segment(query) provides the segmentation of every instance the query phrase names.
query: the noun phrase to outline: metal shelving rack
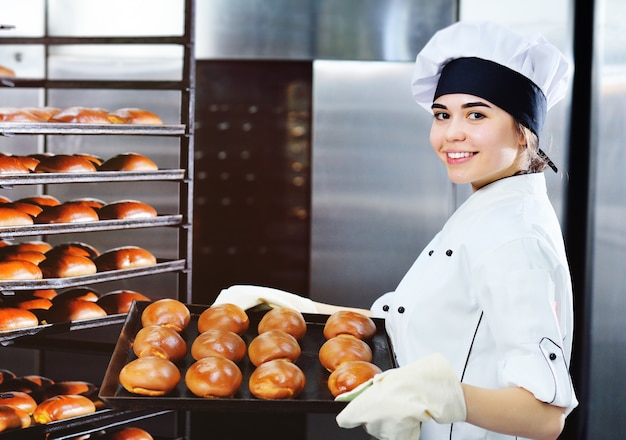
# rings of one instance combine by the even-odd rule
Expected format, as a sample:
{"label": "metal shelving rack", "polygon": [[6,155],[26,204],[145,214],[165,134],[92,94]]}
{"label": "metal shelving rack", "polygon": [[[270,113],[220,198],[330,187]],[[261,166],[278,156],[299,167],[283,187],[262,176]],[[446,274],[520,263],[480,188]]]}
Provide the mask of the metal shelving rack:
{"label": "metal shelving rack", "polygon": [[[45,46],[45,71],[47,77],[49,48],[55,45],[74,45],[89,44],[102,45],[119,44],[178,45],[183,47],[182,77],[179,81],[69,80],[4,78],[0,80],[0,87],[44,89],[46,106],[50,89],[172,90],[180,92],[180,124],[155,126],[118,124],[0,123],[0,136],[42,136],[53,135],[107,136],[111,135],[152,136],[165,136],[179,138],[179,169],[167,169],[150,172],[100,172],[68,175],[63,173],[0,175],[0,187],[7,188],[19,185],[41,185],[147,181],[178,181],[179,193],[179,212],[173,215],[160,215],[154,219],[91,222],[87,223],[0,227],[0,238],[4,239],[17,237],[50,235],[80,232],[114,231],[125,229],[172,227],[178,229],[178,258],[168,261],[160,260],[152,267],[103,272],[83,277],[29,281],[0,280],[0,291],[11,291],[69,287],[169,272],[178,272],[178,299],[187,303],[192,302],[192,284],[193,186],[195,87],[194,31],[195,15],[195,0],[184,0],[184,31],[182,36],[124,37],[70,37],[48,36],[47,25],[47,2],[45,2],[46,28],[43,37],[11,37],[0,40],[4,44],[31,45],[36,44]],[[128,421],[139,420],[172,411],[120,411],[105,409],[92,415],[73,420],[0,433],[0,438],[67,438],[96,431]],[[18,344],[23,337],[26,346],[37,346],[37,338],[42,337],[42,349],[45,349],[45,335],[123,323],[126,315],[114,315],[103,318],[70,323],[51,324],[10,332],[0,332],[0,345]],[[188,434],[188,419],[184,415],[177,418],[177,433]],[[10,24],[2,23],[0,29],[12,29]]]}

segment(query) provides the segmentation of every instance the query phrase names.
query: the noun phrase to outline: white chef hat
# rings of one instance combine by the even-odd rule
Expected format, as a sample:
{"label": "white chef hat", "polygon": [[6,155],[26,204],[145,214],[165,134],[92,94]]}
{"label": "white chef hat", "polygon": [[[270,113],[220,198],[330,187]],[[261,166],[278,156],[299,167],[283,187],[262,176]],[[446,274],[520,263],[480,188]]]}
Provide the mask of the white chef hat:
{"label": "white chef hat", "polygon": [[511,114],[515,119],[539,135],[548,109],[562,99],[566,94],[570,66],[562,53],[540,35],[524,37],[503,26],[491,22],[461,21],[436,32],[417,56],[412,83],[412,90],[416,102],[429,111],[434,100],[439,96],[450,93],[466,93],[484,98]]}

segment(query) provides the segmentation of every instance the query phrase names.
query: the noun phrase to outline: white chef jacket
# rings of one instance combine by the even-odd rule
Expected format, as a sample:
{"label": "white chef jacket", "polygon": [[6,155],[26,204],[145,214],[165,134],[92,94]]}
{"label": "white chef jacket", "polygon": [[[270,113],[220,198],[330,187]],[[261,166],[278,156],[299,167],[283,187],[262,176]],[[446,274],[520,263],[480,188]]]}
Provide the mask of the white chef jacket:
{"label": "white chef jacket", "polygon": [[[534,394],[539,400],[566,408],[569,413],[577,404],[569,373],[573,326],[572,287],[560,226],[548,197],[543,172],[510,177],[496,181],[475,192],[457,210],[419,256],[395,291],[384,295],[372,305],[374,316],[384,317],[398,364],[402,366],[424,356],[438,352],[450,361],[462,382],[487,388],[522,387]],[[432,421],[422,424],[421,440],[458,439],[511,439],[515,437],[490,432],[467,423],[441,424]]]}

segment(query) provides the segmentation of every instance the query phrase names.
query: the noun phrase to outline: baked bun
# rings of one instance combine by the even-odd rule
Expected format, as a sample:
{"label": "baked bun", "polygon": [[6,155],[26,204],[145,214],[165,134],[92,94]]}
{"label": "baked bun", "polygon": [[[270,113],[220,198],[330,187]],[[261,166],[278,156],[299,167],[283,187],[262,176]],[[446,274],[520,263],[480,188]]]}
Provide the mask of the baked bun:
{"label": "baked bun", "polygon": [[224,357],[234,362],[239,362],[246,355],[246,343],[238,334],[228,330],[212,329],[198,335],[194,340],[191,347],[191,355],[196,360],[211,356],[219,356]]}
{"label": "baked bun", "polygon": [[11,226],[25,226],[34,224],[34,220],[30,215],[18,209],[9,207],[0,206],[0,227]]}
{"label": "baked bun", "polygon": [[39,173],[88,173],[97,171],[94,163],[84,157],[79,155],[60,154],[56,154],[43,159],[42,158],[35,168],[34,172]]}
{"label": "baked bun", "polygon": [[134,360],[125,365],[121,370],[119,376],[119,383],[130,393],[149,396],[162,396],[172,391],[178,384],[181,378],[181,374],[179,370],[173,362],[159,357],[142,357]]}
{"label": "baked bun", "polygon": [[109,124],[110,122],[108,118],[108,111],[100,108],[92,108],[79,106],[75,106],[64,109],[57,113],[49,119],[49,122],[76,123],[103,124]]}
{"label": "baked bun", "polygon": [[32,390],[38,392],[42,389],[55,383],[55,381],[49,377],[38,375],[29,375],[21,376],[20,379],[27,382],[34,384],[39,389]]}
{"label": "baked bun", "polygon": [[93,301],[87,301],[79,299],[71,299],[63,301],[56,302],[48,309],[45,316],[47,322],[54,323],[74,321],[78,321],[88,319],[94,319],[103,317],[107,315],[105,311]]}
{"label": "baked bun", "polygon": [[257,336],[248,344],[248,356],[253,365],[258,366],[271,360],[286,360],[294,362],[301,356],[301,348],[297,340],[289,334],[280,330],[270,330]]}
{"label": "baked bun", "polygon": [[255,369],[251,374],[249,380],[249,389],[252,395],[261,399],[289,399],[297,397],[303,390],[306,384],[306,379],[302,370],[294,363],[282,360],[273,360],[262,364]]}
{"label": "baked bun", "polygon": [[358,312],[346,310],[342,310],[336,312],[329,316],[324,326],[323,333],[327,340],[340,334],[348,334],[360,339],[369,340],[376,334],[377,329],[373,320],[367,316]]}
{"label": "baked bun", "polygon": [[290,334],[298,340],[300,340],[305,336],[307,329],[307,325],[302,313],[297,310],[285,307],[278,307],[270,310],[260,319],[257,329],[259,334],[271,330],[281,330]]}
{"label": "baked bun", "polygon": [[123,428],[105,433],[102,437],[98,437],[98,439],[103,440],[154,440],[153,436],[148,432],[143,429],[136,427],[125,427]]}
{"label": "baked bun", "polygon": [[154,113],[144,109],[136,108],[121,108],[109,113],[109,120],[113,123],[136,124],[147,124],[158,125],[162,124],[161,118]]}
{"label": "baked bun", "polygon": [[96,210],[98,210],[99,209],[107,203],[102,200],[97,198],[87,197],[81,197],[83,198],[78,198],[70,200],[69,202],[74,203],[81,203],[86,205]]}
{"label": "baked bun", "polygon": [[16,155],[12,157],[14,157],[24,164],[29,170],[32,173],[39,162],[37,158],[29,156],[17,155]]}
{"label": "baked bun", "polygon": [[25,107],[24,110],[36,116],[40,121],[45,122],[49,121],[50,118],[60,112],[61,110],[60,108],[52,107]]}
{"label": "baked bun", "polygon": [[34,204],[41,207],[54,206],[59,205],[61,202],[55,197],[51,195],[44,194],[22,198],[16,201],[21,202]]}
{"label": "baked bun", "polygon": [[98,298],[97,302],[109,315],[118,314],[123,314],[128,313],[133,302],[134,301],[151,301],[150,298],[138,292],[130,290],[118,290],[114,291],[108,292]]}
{"label": "baked bun", "polygon": [[369,345],[362,340],[349,335],[340,335],[327,340],[319,349],[318,357],[321,363],[328,371],[332,372],[341,364],[348,361],[358,360],[372,362],[372,351]]}
{"label": "baked bun", "polygon": [[187,352],[187,344],[180,334],[175,330],[168,327],[157,325],[151,325],[142,328],[138,331],[132,344],[133,351],[137,357],[143,357],[156,356],[176,362],[184,358]]}
{"label": "baked bun", "polygon": [[136,246],[122,246],[117,248],[111,249],[104,252],[94,259],[98,272],[113,270],[119,270],[128,269],[153,265],[157,263],[155,256],[146,249]]}
{"label": "baked bun", "polygon": [[56,245],[45,253],[47,257],[70,254],[75,255],[91,258],[92,259],[101,254],[98,249],[91,245],[83,242],[67,242],[60,244]]}
{"label": "baked bun", "polygon": [[52,300],[53,303],[57,303],[63,301],[78,299],[86,301],[96,302],[99,298],[99,294],[96,290],[86,287],[76,287],[64,291],[56,295]]}
{"label": "baked bun", "polygon": [[0,384],[0,393],[10,392],[14,392],[18,391],[33,395],[34,398],[34,393],[41,391],[42,387],[29,379],[26,379],[22,377],[19,377],[14,379],[10,379]]}
{"label": "baked bun", "polygon": [[61,381],[50,384],[44,387],[40,394],[42,401],[58,395],[82,395],[87,397],[97,391],[97,387],[93,383],[84,381],[72,380],[70,381]]}
{"label": "baked bun", "polygon": [[327,385],[330,392],[335,397],[343,393],[351,391],[359,385],[374,377],[377,374],[383,372],[380,368],[371,362],[361,361],[350,361],[343,363],[336,368],[329,376]]}
{"label": "baked bun", "polygon": [[92,222],[100,220],[97,213],[93,208],[79,202],[66,202],[55,206],[45,207],[43,210],[35,219],[35,223],[40,224],[68,223],[87,222]]}
{"label": "baked bun", "polygon": [[43,274],[39,266],[28,261],[18,260],[14,261],[0,261],[0,280],[38,280],[43,278]]}
{"label": "baked bun", "polygon": [[215,329],[228,330],[241,335],[246,332],[249,327],[249,318],[245,311],[240,307],[234,304],[226,303],[211,306],[203,311],[200,315],[198,319],[197,325],[199,333],[203,333],[211,329]]}
{"label": "baked bun", "polygon": [[140,154],[132,152],[122,153],[112,157],[104,161],[99,168],[100,171],[153,171],[158,170],[157,164],[149,158]]}
{"label": "baked bun", "polygon": [[0,207],[11,208],[16,209],[34,218],[42,212],[43,208],[39,206],[29,203],[21,202],[17,202],[3,203]]}
{"label": "baked bun", "polygon": [[0,155],[0,174],[26,174],[32,172],[24,163],[24,162],[15,157],[7,155]]}
{"label": "baked bun", "polygon": [[0,120],[3,122],[42,122],[37,116],[22,108],[12,107],[4,107],[0,109]]}
{"label": "baked bun", "polygon": [[145,327],[152,325],[158,325],[171,328],[180,333],[188,326],[191,319],[191,314],[186,305],[176,299],[168,298],[165,298],[154,301],[146,306],[142,313],[141,320],[142,326]]}
{"label": "baked bun", "polygon": [[87,397],[80,395],[57,395],[42,402],[38,405],[33,414],[33,418],[38,424],[43,424],[66,419],[94,413],[96,411],[95,404]]}
{"label": "baked bun", "polygon": [[58,295],[57,291],[54,289],[37,289],[33,291],[31,291],[31,292],[34,297],[43,298],[51,300]]}
{"label": "baked bun", "polygon": [[17,407],[4,405],[0,405],[0,433],[8,430],[26,428],[31,425],[31,416],[25,411]]}
{"label": "baked bun", "polygon": [[14,70],[5,66],[0,66],[0,77],[8,78],[12,78],[16,76]]}
{"label": "baked bun", "polygon": [[27,414],[32,415],[37,405],[36,401],[31,394],[19,391],[15,391],[8,393],[0,394],[0,406],[9,406],[13,407],[18,408],[26,412]]}
{"label": "baked bun", "polygon": [[46,258],[45,254],[35,251],[22,251],[20,252],[10,253],[1,257],[1,261],[27,261],[37,265],[41,262]]}
{"label": "baked bun", "polygon": [[243,377],[240,368],[232,361],[223,357],[217,356],[212,356],[200,359],[193,363],[187,370],[185,374],[185,383],[188,389],[196,396],[206,398],[223,398],[232,397],[238,390],[241,384]]}
{"label": "baked bun", "polygon": [[39,265],[44,278],[62,278],[82,276],[94,274],[98,271],[95,264],[89,257],[67,254],[65,255],[51,256],[42,261]]}
{"label": "baked bun", "polygon": [[157,212],[155,208],[146,203],[135,200],[121,200],[106,204],[96,211],[100,219],[100,220],[121,219],[139,219],[152,218],[157,216]]}
{"label": "baked bun", "polygon": [[48,299],[44,298],[37,297],[30,295],[19,295],[19,297],[13,298],[9,300],[5,300],[3,303],[8,307],[12,307],[17,308],[28,310],[45,310],[49,309],[52,305],[52,301]]}

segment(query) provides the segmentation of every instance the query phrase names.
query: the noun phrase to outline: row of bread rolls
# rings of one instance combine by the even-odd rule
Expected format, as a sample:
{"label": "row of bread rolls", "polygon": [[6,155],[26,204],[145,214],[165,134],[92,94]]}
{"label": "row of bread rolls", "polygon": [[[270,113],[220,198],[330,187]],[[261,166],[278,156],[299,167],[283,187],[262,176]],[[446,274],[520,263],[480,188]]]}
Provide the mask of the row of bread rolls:
{"label": "row of bread rolls", "polygon": [[112,290],[101,295],[97,290],[86,287],[77,287],[58,293],[53,289],[45,289],[30,291],[18,292],[10,296],[3,296],[0,305],[0,331],[9,331],[32,327],[42,324],[56,323],[98,318],[111,315],[128,313],[133,301],[152,301],[149,297],[137,291],[125,289]]}
{"label": "row of bread rolls", "polygon": [[104,406],[97,394],[98,388],[94,383],[78,380],[56,381],[44,376],[34,375],[18,376],[10,370],[0,370],[0,432],[11,429],[25,428],[35,424],[43,424],[93,413]]}
{"label": "row of bread rolls", "polygon": [[143,108],[129,107],[121,108],[111,111],[102,108],[98,108],[79,106],[73,106],[64,109],[53,107],[0,107],[0,122],[40,122],[77,123],[102,124],[136,124],[159,125],[163,123],[160,117],[156,114]]}
{"label": "row of bread rolls", "polygon": [[105,159],[95,155],[85,153],[69,154],[58,154],[46,153],[27,155],[18,155],[0,154],[0,174],[58,173],[88,173],[102,171],[154,171],[159,169],[157,164],[148,156],[135,152],[124,152]]}
{"label": "row of bread rolls", "polygon": [[52,196],[45,195],[25,198],[13,202],[0,200],[0,227],[7,226],[26,226],[36,224],[49,224],[95,222],[101,220],[126,219],[147,219],[157,217],[157,212],[154,207],[142,201],[129,199],[113,201],[108,203],[94,198],[87,198],[75,199],[55,204],[58,200]]}
{"label": "row of bread rolls", "polygon": [[121,246],[101,252],[92,246],[81,242],[70,242],[55,246],[43,241],[28,241],[0,247],[0,280],[37,280],[47,278],[67,278],[94,274],[100,272],[129,269],[149,266],[157,264],[157,260],[153,253],[142,247],[130,245]]}

